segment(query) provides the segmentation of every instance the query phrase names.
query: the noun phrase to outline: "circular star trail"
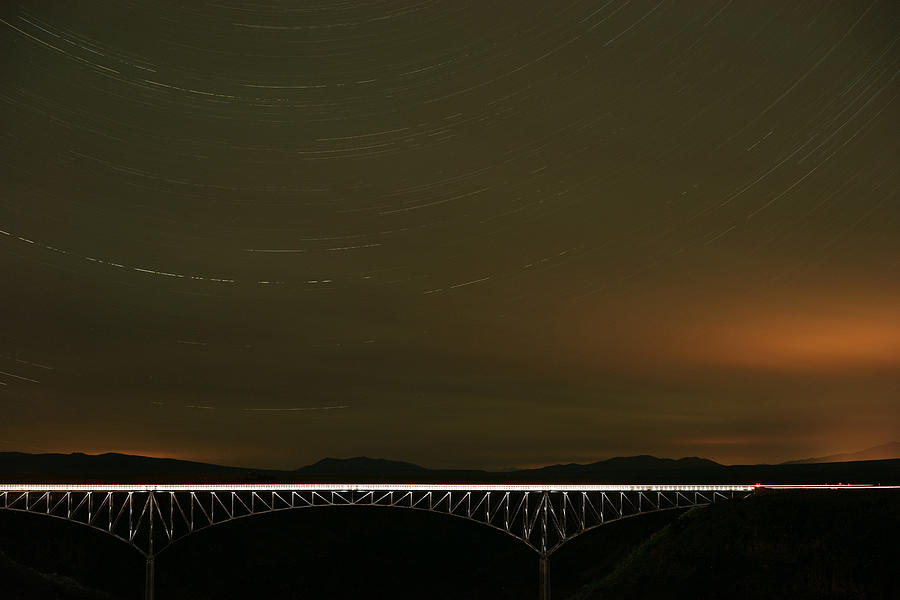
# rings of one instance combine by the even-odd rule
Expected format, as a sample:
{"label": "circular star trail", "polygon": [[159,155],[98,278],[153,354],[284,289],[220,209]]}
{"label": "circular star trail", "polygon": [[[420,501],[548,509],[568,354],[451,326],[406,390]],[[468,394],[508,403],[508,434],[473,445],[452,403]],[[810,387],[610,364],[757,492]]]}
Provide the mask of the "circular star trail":
{"label": "circular star trail", "polygon": [[518,466],[631,453],[695,454],[725,461],[777,460],[885,443],[900,425],[895,396],[900,377],[900,183],[897,166],[900,35],[897,3],[675,1],[459,2],[414,1],[194,2],[133,1],[80,4],[10,2],[0,9],[2,177],[0,193],[0,309],[5,318],[0,343],[0,450],[133,452],[264,466],[293,466],[328,455],[377,454],[437,466]]}

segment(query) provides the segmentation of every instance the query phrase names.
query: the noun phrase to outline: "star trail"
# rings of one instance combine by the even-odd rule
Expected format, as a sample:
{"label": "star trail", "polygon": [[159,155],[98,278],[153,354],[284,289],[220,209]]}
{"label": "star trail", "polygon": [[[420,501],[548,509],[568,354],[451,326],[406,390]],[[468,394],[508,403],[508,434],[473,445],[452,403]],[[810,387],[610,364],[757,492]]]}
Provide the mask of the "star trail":
{"label": "star trail", "polygon": [[438,467],[520,467],[632,454],[697,455],[725,462],[764,462],[850,451],[892,440],[900,427],[900,120],[900,6],[894,2],[663,0],[443,2],[427,0],[132,2],[8,3],[0,7],[2,178],[0,193],[0,407],[0,452],[125,452],[264,467],[295,467],[328,456],[383,456]]}

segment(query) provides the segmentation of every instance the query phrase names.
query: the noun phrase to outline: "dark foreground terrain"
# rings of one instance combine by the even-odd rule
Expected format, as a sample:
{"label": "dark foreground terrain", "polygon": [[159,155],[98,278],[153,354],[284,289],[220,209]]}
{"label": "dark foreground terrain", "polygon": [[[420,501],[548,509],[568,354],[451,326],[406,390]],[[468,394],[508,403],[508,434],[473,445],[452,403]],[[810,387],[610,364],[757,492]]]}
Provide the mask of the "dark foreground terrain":
{"label": "dark foreground terrain", "polygon": [[[900,492],[843,492],[762,493],[744,500],[691,510],[644,515],[604,526],[567,544],[550,559],[555,599],[634,598],[900,598]],[[215,527],[188,538],[160,554],[157,560],[157,597],[161,599],[266,598],[431,598],[512,599],[537,597],[537,557],[516,540],[488,528],[456,518],[400,509],[351,507],[302,510],[254,517]],[[85,527],[44,517],[0,511],[0,579],[3,583],[3,598],[38,599],[141,598],[144,565],[138,554],[120,542]]]}

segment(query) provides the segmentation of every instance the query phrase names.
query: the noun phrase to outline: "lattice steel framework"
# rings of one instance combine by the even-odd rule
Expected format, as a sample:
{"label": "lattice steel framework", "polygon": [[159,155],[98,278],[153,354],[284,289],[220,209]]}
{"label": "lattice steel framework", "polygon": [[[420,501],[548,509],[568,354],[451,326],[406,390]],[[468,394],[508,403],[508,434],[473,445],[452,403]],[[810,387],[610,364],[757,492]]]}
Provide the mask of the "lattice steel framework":
{"label": "lattice steel framework", "polygon": [[538,553],[541,563],[541,598],[549,598],[548,559],[562,544],[585,532],[612,521],[649,512],[711,504],[718,501],[746,497],[756,488],[744,485],[655,485],[591,486],[382,484],[232,485],[9,485],[0,485],[0,508],[50,516],[80,523],[105,532],[129,544],[147,559],[147,598],[153,598],[153,558],[171,544],[205,528],[248,516],[301,508],[332,506],[367,506],[404,508],[452,515],[486,525],[519,539]]}

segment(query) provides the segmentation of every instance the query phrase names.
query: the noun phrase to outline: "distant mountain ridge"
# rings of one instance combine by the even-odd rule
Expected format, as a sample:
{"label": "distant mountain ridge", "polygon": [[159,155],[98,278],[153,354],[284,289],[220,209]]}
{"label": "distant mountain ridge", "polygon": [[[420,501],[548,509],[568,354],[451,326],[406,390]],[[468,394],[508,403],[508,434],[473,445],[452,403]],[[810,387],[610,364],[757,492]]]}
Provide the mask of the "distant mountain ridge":
{"label": "distant mountain ridge", "polygon": [[648,483],[828,483],[843,482],[900,484],[900,459],[829,463],[807,463],[772,465],[724,465],[699,457],[672,459],[646,455],[614,458],[587,464],[558,464],[539,468],[510,471],[431,469],[407,462],[368,457],[330,458],[293,470],[255,469],[186,461],[111,453],[96,455],[74,454],[31,454],[4,451],[0,455],[0,482],[129,483],[299,483],[303,482],[364,483],[388,481],[410,483],[591,483],[595,484]]}
{"label": "distant mountain ridge", "polygon": [[242,475],[254,471],[250,469],[175,459],[113,453],[93,455],[78,452],[69,454],[52,453],[42,454],[33,454],[17,452],[0,452],[0,479],[13,479],[19,481],[39,481],[48,477],[55,479],[75,478],[81,481],[99,481],[113,477],[133,480],[140,479],[152,480],[165,477],[174,481],[193,480],[202,473],[207,479]]}
{"label": "distant mountain ridge", "polygon": [[0,479],[38,480],[47,477],[57,478],[75,477],[81,480],[99,481],[110,478],[140,480],[179,480],[199,477],[203,479],[241,479],[277,481],[305,481],[340,480],[371,481],[389,479],[425,480],[504,481],[519,479],[544,480],[551,478],[591,478],[602,474],[615,475],[617,479],[626,474],[640,473],[646,475],[725,467],[711,460],[695,457],[677,459],[659,458],[648,455],[618,457],[587,464],[560,464],[531,469],[513,470],[499,472],[473,469],[431,469],[409,462],[367,457],[339,458],[329,457],[294,470],[258,469],[227,466],[199,462],[112,453],[92,455],[82,453],[60,454],[32,454],[16,452],[0,452]]}
{"label": "distant mountain ridge", "polygon": [[697,457],[687,457],[679,459],[660,458],[649,455],[639,455],[627,457],[616,457],[587,464],[569,463],[564,465],[560,464],[532,469],[521,470],[517,472],[544,471],[588,471],[600,468],[610,470],[617,470],[630,471],[635,470],[658,469],[664,470],[669,469],[702,468],[711,467],[720,467],[724,466],[711,460]]}
{"label": "distant mountain ridge", "polygon": [[837,454],[823,457],[802,459],[800,460],[788,461],[781,464],[807,464],[828,463],[858,461],[871,460],[880,460],[900,458],[900,442],[895,441],[852,453]]}
{"label": "distant mountain ridge", "polygon": [[325,458],[311,465],[304,466],[296,469],[294,473],[312,473],[361,472],[386,474],[417,473],[429,470],[424,467],[412,463],[378,458],[359,457],[345,459],[333,458]]}

